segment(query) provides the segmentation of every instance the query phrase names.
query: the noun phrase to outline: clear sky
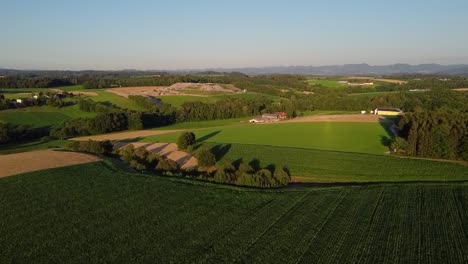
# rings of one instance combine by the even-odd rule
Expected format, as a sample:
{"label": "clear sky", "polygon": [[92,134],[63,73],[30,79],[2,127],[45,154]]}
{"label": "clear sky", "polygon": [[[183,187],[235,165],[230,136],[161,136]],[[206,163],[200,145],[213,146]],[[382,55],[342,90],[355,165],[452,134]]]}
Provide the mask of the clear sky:
{"label": "clear sky", "polygon": [[468,63],[468,0],[404,0],[329,0],[325,1],[303,0],[247,0],[212,1],[208,0],[136,0],[132,1],[78,0],[0,0],[0,68],[35,69],[110,69],[183,69],[196,68],[342,64],[351,63],[367,63],[375,65],[399,63],[434,63],[449,64]]}

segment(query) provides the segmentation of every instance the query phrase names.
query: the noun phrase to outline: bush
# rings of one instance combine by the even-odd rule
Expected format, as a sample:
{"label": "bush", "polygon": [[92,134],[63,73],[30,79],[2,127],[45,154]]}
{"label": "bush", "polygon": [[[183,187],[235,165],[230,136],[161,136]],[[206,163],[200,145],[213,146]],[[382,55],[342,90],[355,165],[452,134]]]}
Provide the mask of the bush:
{"label": "bush", "polygon": [[101,141],[103,142],[90,140],[88,141],[71,141],[67,142],[65,148],[74,151],[79,151],[96,154],[103,155],[110,155],[113,151],[113,144],[109,141]]}
{"label": "bush", "polygon": [[187,149],[190,146],[194,145],[196,142],[196,138],[194,133],[192,132],[183,132],[179,137],[177,143],[178,148],[181,150]]}
{"label": "bush", "polygon": [[200,148],[196,153],[196,155],[195,155],[198,161],[198,165],[202,167],[207,167],[215,165],[216,161],[215,155],[208,149],[206,148]]}

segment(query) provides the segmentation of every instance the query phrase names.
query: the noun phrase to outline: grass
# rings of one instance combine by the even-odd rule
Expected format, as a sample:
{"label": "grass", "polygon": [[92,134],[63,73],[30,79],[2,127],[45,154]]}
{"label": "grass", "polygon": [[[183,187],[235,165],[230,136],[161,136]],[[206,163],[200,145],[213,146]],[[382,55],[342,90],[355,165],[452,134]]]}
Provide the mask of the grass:
{"label": "grass", "polygon": [[170,104],[175,107],[180,107],[183,103],[188,102],[193,102],[197,101],[205,103],[214,103],[220,100],[224,99],[233,98],[254,99],[259,97],[266,97],[272,100],[277,100],[278,98],[273,96],[269,96],[261,94],[255,93],[249,93],[229,94],[231,93],[220,95],[213,95],[213,92],[205,92],[212,95],[210,96],[186,96],[188,95],[180,96],[162,96],[158,97],[165,103]]}
{"label": "grass", "polygon": [[219,100],[219,98],[212,96],[161,96],[157,98],[159,98],[165,103],[170,104],[175,107],[179,107],[186,102],[193,102],[197,101],[207,103],[213,103]]}
{"label": "grass", "polygon": [[[261,125],[253,124],[226,126],[219,128],[214,128],[200,129],[195,131],[196,137],[206,142],[248,144],[306,148],[315,149],[365,153],[382,154],[386,152],[387,148],[382,144],[382,140],[390,137],[382,125],[375,123],[339,123],[323,122],[321,123],[298,123],[276,124]],[[168,134],[148,137],[143,139],[144,142],[176,142],[180,133]]]}
{"label": "grass", "polygon": [[468,186],[464,184],[417,184],[385,185],[268,191],[224,187],[200,183],[190,183],[166,178],[143,176],[116,171],[99,162],[90,164],[37,172],[0,179],[0,263],[75,263],[108,262],[132,263],[140,262],[177,263],[426,263],[463,263],[468,259],[466,229],[468,222]]}
{"label": "grass", "polygon": [[0,122],[4,122],[19,125],[30,125],[34,127],[40,127],[51,126],[59,124],[63,122],[74,118],[85,117],[90,117],[95,116],[95,114],[81,111],[76,104],[73,106],[59,108],[47,106],[37,107],[31,107],[16,109],[5,110],[0,112]]}
{"label": "grass", "polygon": [[347,85],[338,83],[338,80],[333,80],[312,79],[305,81],[310,85],[318,85],[329,88],[344,88],[348,87]]}
{"label": "grass", "polygon": [[239,144],[227,144],[205,143],[208,147],[213,148],[219,159],[223,160],[236,161],[242,159],[245,163],[257,158],[263,167],[272,164],[279,166],[286,165],[294,177],[301,182],[381,182],[436,181],[455,181],[468,180],[468,166],[453,163],[403,158],[386,155],[376,155],[306,149],[302,148],[280,147]]}
{"label": "grass", "polygon": [[245,123],[248,122],[248,118],[244,117],[243,118],[223,119],[218,120],[202,121],[189,122],[175,123],[175,124],[163,127],[156,128],[153,130],[164,130],[185,129],[199,129],[204,128],[219,127],[233,125],[241,123]]}
{"label": "grass", "polygon": [[56,148],[62,148],[65,146],[66,140],[56,140],[48,141],[44,142],[40,140],[30,142],[22,143],[18,143],[3,145],[1,147],[0,154],[3,155],[22,152],[45,149]]}
{"label": "grass", "polygon": [[105,102],[109,102],[119,107],[126,109],[135,110],[139,110],[144,111],[145,109],[133,101],[113,93],[102,90],[85,90],[89,92],[94,92],[98,94],[98,96],[90,96],[89,98],[95,101]]}

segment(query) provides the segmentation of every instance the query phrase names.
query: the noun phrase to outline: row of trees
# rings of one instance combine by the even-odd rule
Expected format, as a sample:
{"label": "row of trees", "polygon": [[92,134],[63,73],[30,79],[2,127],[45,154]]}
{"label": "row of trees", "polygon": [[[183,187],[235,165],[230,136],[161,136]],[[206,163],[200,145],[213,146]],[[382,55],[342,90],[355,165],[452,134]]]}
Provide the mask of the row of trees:
{"label": "row of trees", "polygon": [[71,81],[64,78],[53,78],[41,76],[27,77],[8,76],[0,78],[0,88],[51,88],[56,87],[74,85]]}
{"label": "row of trees", "polygon": [[34,128],[30,126],[22,125],[16,125],[5,123],[0,123],[0,144],[4,144],[8,143],[17,142],[35,139],[43,137],[48,136],[49,132],[49,128]]}
{"label": "row of trees", "polygon": [[440,111],[434,112],[408,113],[399,120],[398,124],[400,131],[399,135],[392,147],[396,152],[412,156],[449,159],[459,159],[468,160],[468,114],[464,113],[449,111]]}

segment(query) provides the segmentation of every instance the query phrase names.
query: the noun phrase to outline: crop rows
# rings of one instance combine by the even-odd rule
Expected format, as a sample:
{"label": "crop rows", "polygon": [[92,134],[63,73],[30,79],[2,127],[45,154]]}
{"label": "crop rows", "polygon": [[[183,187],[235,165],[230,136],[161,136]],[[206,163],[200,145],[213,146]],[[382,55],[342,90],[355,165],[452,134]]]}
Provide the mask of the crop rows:
{"label": "crop rows", "polygon": [[468,184],[423,184],[383,185],[273,191],[260,191],[183,182],[160,178],[116,173],[99,163],[95,163],[0,179],[0,263],[19,262],[92,262],[99,259],[103,262],[218,263],[443,263],[468,263]]}

